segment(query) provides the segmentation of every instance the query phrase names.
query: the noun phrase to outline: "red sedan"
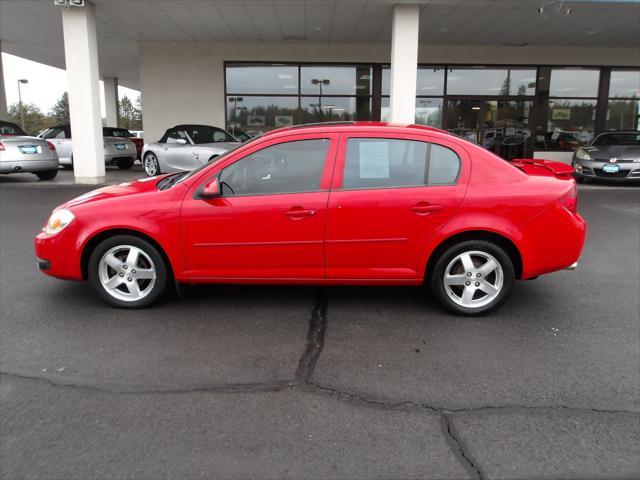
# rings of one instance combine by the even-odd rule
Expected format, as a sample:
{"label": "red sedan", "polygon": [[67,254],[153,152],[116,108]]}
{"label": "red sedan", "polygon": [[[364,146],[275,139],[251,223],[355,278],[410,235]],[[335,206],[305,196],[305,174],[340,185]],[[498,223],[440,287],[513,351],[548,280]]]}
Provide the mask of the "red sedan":
{"label": "red sedan", "polygon": [[171,284],[223,283],[357,285],[429,285],[434,296],[447,308],[456,314],[475,315],[492,312],[506,300],[515,279],[530,279],[549,272],[575,267],[585,240],[586,224],[577,211],[577,191],[571,168],[561,163],[537,160],[507,162],[480,147],[440,130],[427,127],[358,122],[352,123],[305,125],[277,130],[242,145],[194,171],[154,177],[95,190],[57,207],[34,242],[40,270],[49,275],[71,280],[88,280],[101,298],[117,307],[144,307],[156,302]]}

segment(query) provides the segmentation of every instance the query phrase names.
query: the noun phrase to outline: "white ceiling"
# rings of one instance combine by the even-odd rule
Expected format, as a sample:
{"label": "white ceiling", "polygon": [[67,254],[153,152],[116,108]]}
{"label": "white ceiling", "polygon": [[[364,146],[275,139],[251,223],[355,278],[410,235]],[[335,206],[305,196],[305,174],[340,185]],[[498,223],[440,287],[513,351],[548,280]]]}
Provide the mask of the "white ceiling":
{"label": "white ceiling", "polygon": [[[422,44],[443,45],[498,45],[634,47],[640,45],[640,2],[635,0],[609,1],[576,0],[563,2],[573,10],[569,16],[561,16],[549,4],[551,0],[428,0],[422,1],[390,0],[93,0],[96,10],[101,73],[119,77],[124,85],[135,87],[138,82],[138,41],[171,41],[277,43],[281,42],[387,44],[391,35],[391,10],[394,3],[417,3],[421,4],[420,39]],[[54,66],[64,67],[60,8],[53,6],[53,0],[0,0],[0,36],[3,51]],[[545,4],[545,13],[540,15],[537,8]]]}

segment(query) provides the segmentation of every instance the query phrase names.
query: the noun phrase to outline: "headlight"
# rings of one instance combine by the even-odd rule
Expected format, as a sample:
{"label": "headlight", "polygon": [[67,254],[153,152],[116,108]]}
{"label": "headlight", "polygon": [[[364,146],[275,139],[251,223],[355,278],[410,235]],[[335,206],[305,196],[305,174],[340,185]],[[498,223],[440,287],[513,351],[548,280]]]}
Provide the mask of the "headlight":
{"label": "headlight", "polygon": [[585,160],[592,160],[592,158],[589,153],[585,150],[581,149],[578,149],[576,152],[576,156],[578,159]]}
{"label": "headlight", "polygon": [[71,222],[75,217],[72,212],[66,209],[61,209],[56,211],[51,215],[43,229],[44,232],[49,235],[53,235],[58,233],[71,223]]}

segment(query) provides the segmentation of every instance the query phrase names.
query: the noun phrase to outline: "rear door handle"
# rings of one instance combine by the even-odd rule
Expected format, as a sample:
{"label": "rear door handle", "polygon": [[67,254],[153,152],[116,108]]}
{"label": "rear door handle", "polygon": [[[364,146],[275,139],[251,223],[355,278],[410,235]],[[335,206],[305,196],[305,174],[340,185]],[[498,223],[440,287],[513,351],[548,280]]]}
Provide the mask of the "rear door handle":
{"label": "rear door handle", "polygon": [[285,212],[285,216],[286,215],[293,219],[300,219],[306,216],[312,216],[316,214],[316,210],[310,209],[305,209],[301,207],[292,207],[291,209]]}
{"label": "rear door handle", "polygon": [[426,202],[420,202],[410,208],[410,210],[420,215],[426,215],[430,213],[439,211],[443,210],[443,206],[439,205],[433,205]]}

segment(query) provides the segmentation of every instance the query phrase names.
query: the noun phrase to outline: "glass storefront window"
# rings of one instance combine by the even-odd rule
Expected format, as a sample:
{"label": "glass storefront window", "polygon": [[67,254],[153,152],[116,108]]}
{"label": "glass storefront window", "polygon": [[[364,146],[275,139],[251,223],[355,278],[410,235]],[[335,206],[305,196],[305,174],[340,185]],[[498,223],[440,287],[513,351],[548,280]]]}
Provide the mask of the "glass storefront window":
{"label": "glass storefront window", "polygon": [[[418,96],[423,95],[427,95],[432,96],[443,95],[444,91],[444,81],[445,71],[444,67],[419,67],[417,72],[416,93]],[[382,71],[382,95],[390,95],[390,67],[385,67]]]}
{"label": "glass storefront window", "polygon": [[[356,119],[356,98],[352,97],[322,97],[320,103],[318,97],[301,97],[301,123],[310,123],[334,121],[350,121]],[[369,106],[369,100],[367,97],[367,109]]]}
{"label": "glass storefront window", "polygon": [[625,129],[640,130],[640,100],[628,99],[630,100],[620,100],[610,99],[608,103],[607,114],[605,124],[605,130],[620,130]]}
{"label": "glass storefront window", "polygon": [[323,95],[348,95],[369,96],[371,93],[371,85],[372,79],[370,66],[361,67],[353,66],[301,66],[301,94],[310,95],[319,95],[321,91]]}
{"label": "glass storefront window", "polygon": [[[416,106],[415,123],[417,124],[440,128],[442,127],[443,109],[443,102],[442,98],[436,98],[418,97],[416,100]],[[389,121],[389,117],[390,109],[389,110],[390,101],[389,97],[383,97],[381,100],[381,121]]]}
{"label": "glass storefront window", "polygon": [[483,68],[451,68],[447,76],[447,95],[475,95],[494,96],[517,95],[522,96],[535,94],[536,74],[535,69],[505,69]]}
{"label": "glass storefront window", "polygon": [[298,94],[298,70],[297,66],[256,66],[248,65],[246,66],[228,66],[226,69],[226,77],[227,93],[234,94]]}
{"label": "glass storefront window", "polygon": [[612,70],[610,79],[609,96],[611,98],[640,98],[640,70]]}
{"label": "glass storefront window", "polygon": [[252,136],[270,130],[300,123],[298,112],[298,97],[254,96],[243,96],[241,102],[234,96],[227,96],[227,128],[232,134],[235,128],[241,130]]}
{"label": "glass storefront window", "polygon": [[596,108],[597,101],[593,99],[553,99],[548,102],[546,120],[546,132],[538,132],[536,136],[536,149],[562,151],[573,151],[591,141],[594,135]]}
{"label": "glass storefront window", "polygon": [[555,68],[551,70],[548,91],[550,97],[597,97],[600,71],[596,69],[559,69]]}

